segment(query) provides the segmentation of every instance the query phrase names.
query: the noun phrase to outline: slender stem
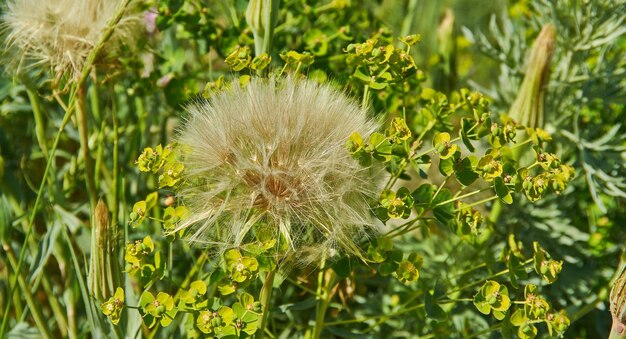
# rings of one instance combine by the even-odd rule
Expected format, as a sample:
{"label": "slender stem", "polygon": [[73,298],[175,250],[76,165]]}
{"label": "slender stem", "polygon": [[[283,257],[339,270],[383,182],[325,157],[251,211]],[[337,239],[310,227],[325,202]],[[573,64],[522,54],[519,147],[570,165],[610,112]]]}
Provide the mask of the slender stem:
{"label": "slender stem", "polygon": [[[472,282],[461,287],[459,287],[451,291],[447,292],[447,295],[449,295],[460,291],[470,287],[475,286],[482,283],[486,280],[492,279],[502,275],[507,274],[511,271],[508,268],[504,270],[493,274],[483,279],[473,282]],[[525,261],[518,266],[519,267],[523,267],[533,262],[532,258]]]}
{"label": "slender stem", "polygon": [[324,328],[325,322],[325,316],[333,294],[329,288],[334,284],[335,278],[335,274],[333,270],[326,270],[322,268],[318,276],[318,289],[317,293],[320,299],[316,306],[316,311],[314,332],[313,339],[319,339]]}
{"label": "slender stem", "polygon": [[[498,196],[497,195],[490,197],[467,205],[463,206],[463,208],[467,208],[475,206],[480,205],[493,200],[498,199]],[[459,209],[455,209],[455,211],[461,210]]]}
{"label": "slender stem", "polygon": [[470,273],[476,270],[487,266],[487,264],[486,263],[482,263],[478,265],[461,272],[460,272],[448,277],[448,278],[453,279],[451,278],[456,278],[465,274]]}
{"label": "slender stem", "polygon": [[262,315],[259,324],[257,334],[257,338],[262,339],[265,335],[265,331],[267,327],[268,317],[270,308],[273,286],[276,270],[272,270],[267,273],[261,290],[259,299],[262,305]]}
{"label": "slender stem", "polygon": [[361,106],[364,108],[367,107],[368,103],[369,87],[368,85],[364,85],[364,90],[363,95],[362,102]]}
{"label": "slender stem", "polygon": [[419,304],[399,311],[386,314],[372,316],[364,317],[353,319],[330,322],[326,324],[327,326],[340,325],[354,323],[364,322],[368,320],[378,319],[382,318],[389,319],[399,315],[402,315],[425,306],[424,304]]}
{"label": "slender stem", "polygon": [[113,181],[112,190],[113,194],[112,215],[112,225],[118,225],[119,207],[120,200],[119,187],[119,141],[118,124],[117,120],[114,109],[112,113],[113,127]]}
{"label": "slender stem", "polygon": [[[53,295],[52,287],[47,279],[44,278],[41,280],[44,291],[48,297],[49,304],[55,319],[57,322],[59,331],[61,332],[61,336],[65,337],[68,336],[68,325],[67,320],[64,314],[60,304],[58,300]],[[74,334],[69,334],[70,337],[76,337],[74,332]]]}
{"label": "slender stem", "polygon": [[491,189],[491,187],[487,187],[485,188],[479,189],[469,193],[452,198],[443,202],[437,204],[436,206],[440,206],[443,205],[459,200],[463,199],[482,192],[486,191]]}
{"label": "slender stem", "polygon": [[16,260],[15,256],[12,249],[8,243],[3,242],[3,247],[12,268],[15,272],[16,277],[21,287],[21,292],[26,300],[28,306],[30,310],[36,325],[39,330],[44,338],[51,338],[53,337],[48,328],[44,318],[41,313],[41,308],[31,293],[30,287],[25,280],[21,272],[16,270],[18,266]]}
{"label": "slender stem", "polygon": [[78,124],[78,128],[85,169],[85,178],[86,186],[92,212],[94,211],[96,203],[95,181],[94,181],[88,141],[88,133],[86,117],[85,100],[85,85],[79,87],[78,91],[76,109]]}
{"label": "slender stem", "polygon": [[316,296],[316,297],[320,297],[320,295],[315,291],[303,285],[296,280],[290,277],[286,277],[286,280],[295,286],[296,286],[306,292]]}
{"label": "slender stem", "polygon": [[[27,92],[32,109],[35,121],[35,132],[37,141],[41,150],[46,160],[49,156],[49,152],[45,130],[45,124],[41,110],[40,102],[39,97],[36,92],[27,87]],[[55,174],[54,165],[52,169],[51,167],[51,172],[48,178],[48,189],[53,193],[53,185],[55,184],[55,180],[56,174]],[[44,176],[44,180],[46,179]]]}
{"label": "slender stem", "polygon": [[447,183],[448,181],[451,177],[449,176],[445,178],[439,186],[437,190],[434,194],[432,200],[436,199],[436,198],[440,192]]}
{"label": "slender stem", "polygon": [[532,138],[531,140],[530,138],[522,142],[515,145],[516,146],[511,147],[511,150],[514,150],[528,143],[532,142]]}
{"label": "slender stem", "polygon": [[486,334],[490,333],[499,329],[502,327],[502,322],[500,322],[482,331],[476,333],[469,337],[471,338],[475,338],[480,337]]}
{"label": "slender stem", "polygon": [[47,142],[45,134],[45,126],[42,114],[40,109],[40,105],[38,97],[36,93],[32,89],[27,88],[27,92],[29,99],[32,108],[35,121],[35,132],[38,143],[42,151],[43,154],[47,159],[48,155],[48,149]]}

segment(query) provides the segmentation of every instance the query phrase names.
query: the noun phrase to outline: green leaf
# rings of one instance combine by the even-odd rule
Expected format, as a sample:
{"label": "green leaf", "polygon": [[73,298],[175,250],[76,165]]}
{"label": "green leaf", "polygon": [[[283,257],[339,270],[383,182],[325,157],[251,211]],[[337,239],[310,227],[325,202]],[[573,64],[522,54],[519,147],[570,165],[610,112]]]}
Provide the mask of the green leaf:
{"label": "green leaf", "polygon": [[513,313],[513,314],[510,319],[511,324],[513,324],[515,326],[521,326],[527,319],[522,308],[518,309]]}
{"label": "green leaf", "polygon": [[440,172],[443,176],[450,176],[453,172],[454,174],[454,166],[455,162],[453,158],[448,158],[446,159],[440,158],[439,165],[438,167]]}
{"label": "green leaf", "polygon": [[501,177],[495,177],[493,181],[493,187],[496,194],[504,203],[508,204],[512,204],[513,200],[512,196],[509,190]]}
{"label": "green leaf", "polygon": [[425,299],[424,304],[427,317],[439,322],[439,321],[443,321],[448,318],[446,313],[441,306],[436,303],[437,299],[434,297],[434,290],[429,290],[425,295]]}
{"label": "green leaf", "polygon": [[478,159],[474,156],[469,156],[459,161],[455,162],[453,170],[456,178],[462,185],[467,186],[471,185],[479,176],[474,169],[478,163]]}
{"label": "green leaf", "polygon": [[468,118],[462,118],[461,121],[461,127],[459,132],[461,137],[462,141],[469,151],[473,153],[475,151],[475,147],[471,144],[470,138],[468,134],[470,133],[469,131],[472,127]]}
{"label": "green leaf", "polygon": [[453,195],[451,191],[445,188],[442,188],[432,202],[436,207],[433,208],[433,213],[436,219],[442,223],[447,224],[454,220],[455,214],[454,202],[449,202],[442,205],[436,206],[436,205],[452,199]]}
{"label": "green leaf", "polygon": [[55,220],[50,227],[48,231],[44,235],[39,242],[36,258],[32,261],[30,269],[30,273],[28,281],[32,284],[37,277],[39,277],[42,272],[44,272],[44,268],[54,249],[59,235],[60,235],[63,228],[63,226],[59,220]]}
{"label": "green leaf", "polygon": [[340,259],[333,263],[332,268],[339,278],[347,278],[352,273],[352,269],[353,267],[350,258],[346,256],[342,256]]}
{"label": "green leaf", "polygon": [[277,307],[282,311],[280,312],[286,312],[290,310],[297,311],[301,311],[313,308],[317,303],[317,301],[315,297],[311,297],[299,302],[295,303],[284,304]]}
{"label": "green leaf", "polygon": [[413,190],[412,196],[416,205],[418,204],[425,205],[429,205],[433,197],[436,187],[430,184],[421,184],[414,192]]}

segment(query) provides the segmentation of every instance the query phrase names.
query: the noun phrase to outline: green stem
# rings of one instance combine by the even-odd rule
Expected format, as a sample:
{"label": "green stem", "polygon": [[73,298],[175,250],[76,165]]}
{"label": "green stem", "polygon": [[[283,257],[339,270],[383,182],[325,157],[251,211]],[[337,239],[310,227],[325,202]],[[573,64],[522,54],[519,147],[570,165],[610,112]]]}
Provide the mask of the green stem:
{"label": "green stem", "polygon": [[358,318],[347,320],[338,321],[330,322],[326,323],[327,326],[341,325],[345,324],[365,322],[365,321],[383,318],[388,319],[392,318],[396,316],[405,314],[414,310],[424,307],[424,304],[420,304],[395,312],[389,314],[385,314]]}
{"label": "green stem", "polygon": [[[49,304],[53,314],[58,326],[57,326],[60,332],[62,337],[68,336],[68,324],[60,304],[58,300],[54,296],[52,288],[49,281],[45,278],[41,280],[44,291],[48,297]],[[70,337],[76,337],[75,332],[73,336],[70,333]]]}
{"label": "green stem", "polygon": [[[482,283],[486,280],[488,280],[501,276],[510,272],[510,268],[509,270],[508,268],[504,270],[493,274],[487,277],[477,281],[473,282],[472,282],[461,287],[459,287],[451,291],[447,292],[447,296],[448,295],[464,290],[464,289],[478,285]],[[523,267],[533,262],[532,258],[525,261],[518,266],[519,267]]]}
{"label": "green stem", "polygon": [[470,273],[476,270],[487,266],[487,264],[486,263],[482,263],[474,267],[467,269],[466,270],[453,275],[448,277],[449,279],[456,278],[465,274]]}
{"label": "green stem", "polygon": [[[32,108],[35,121],[35,132],[37,141],[40,148],[46,160],[49,156],[49,152],[45,130],[45,124],[41,110],[40,102],[39,97],[36,92],[27,87],[27,94]],[[51,173],[49,177],[48,188],[52,193],[53,187],[55,180],[56,175],[53,166]]]}
{"label": "green stem", "polygon": [[488,188],[479,189],[469,193],[456,197],[453,198],[437,204],[436,206],[440,206],[443,205],[459,200],[463,199],[482,192],[486,191],[491,189],[491,187],[486,187]]}
{"label": "green stem", "polygon": [[279,6],[280,4],[280,0],[266,0],[266,8],[264,13],[266,22],[264,35],[263,48],[264,53],[270,54],[274,32],[274,31],[278,17]]}
{"label": "green stem", "polygon": [[255,46],[255,55],[258,56],[265,53],[269,55],[271,50],[272,42],[278,16],[278,13],[280,5],[280,0],[258,0],[262,2],[262,7],[263,11],[261,20],[263,31],[259,32],[253,27],[252,31],[253,31]]}
{"label": "green stem", "polygon": [[257,338],[261,339],[264,338],[267,325],[270,307],[274,280],[276,272],[276,270],[272,270],[267,273],[261,290],[259,299],[262,305],[262,315],[259,324],[257,332]]}
{"label": "green stem", "polygon": [[[479,201],[463,206],[463,208],[467,208],[475,206],[480,205],[493,200],[498,199],[498,196],[496,195],[491,197],[483,199]],[[459,211],[461,209],[455,209],[455,211]]]}
{"label": "green stem", "polygon": [[320,295],[315,291],[303,285],[296,280],[290,277],[286,277],[286,281],[287,281],[295,286],[296,286],[306,292],[316,296],[316,297],[320,297]]}
{"label": "green stem", "polygon": [[31,293],[30,287],[25,280],[21,272],[17,270],[18,267],[15,256],[12,249],[8,243],[3,242],[3,247],[12,268],[15,272],[15,274],[21,288],[21,293],[24,297],[31,312],[36,325],[44,338],[53,338],[41,313],[41,308]]}
{"label": "green stem", "polygon": [[363,95],[362,102],[361,106],[364,108],[368,106],[368,99],[369,91],[369,87],[368,85],[364,85],[364,90]]}
{"label": "green stem", "polygon": [[511,150],[514,150],[520,147],[533,141],[531,138],[529,138],[524,141],[519,143],[512,147],[511,146]]}
{"label": "green stem", "polygon": [[471,338],[475,338],[480,337],[484,335],[495,331],[501,328],[502,326],[502,322],[499,323],[488,328],[482,331],[476,333],[469,337]]}
{"label": "green stem", "polygon": [[32,89],[27,88],[27,92],[29,99],[32,108],[35,121],[35,132],[37,141],[43,153],[44,157],[48,158],[48,151],[47,140],[45,134],[45,126],[42,114],[40,108],[39,98],[36,93]]}
{"label": "green stem", "polygon": [[113,126],[113,181],[112,190],[113,194],[112,215],[112,225],[118,225],[119,207],[120,200],[119,187],[119,141],[118,124],[114,110],[112,114]]}
{"label": "green stem", "polygon": [[85,86],[80,86],[78,90],[76,109],[78,124],[78,128],[85,169],[85,180],[92,213],[94,211],[96,203],[95,181],[94,180],[88,141],[88,131],[86,118],[85,99]]}
{"label": "green stem", "polygon": [[418,0],[410,0],[408,5],[407,12],[402,23],[401,32],[401,36],[403,37],[408,36],[413,26],[413,19],[418,15],[416,11]]}
{"label": "green stem", "polygon": [[318,303],[316,305],[315,325],[314,330],[313,339],[319,339],[323,330],[324,326],[326,312],[330,303],[332,297],[332,293],[328,288],[334,284],[335,275],[333,270],[324,270],[322,264],[321,269],[318,275],[318,289],[317,293],[319,297]]}

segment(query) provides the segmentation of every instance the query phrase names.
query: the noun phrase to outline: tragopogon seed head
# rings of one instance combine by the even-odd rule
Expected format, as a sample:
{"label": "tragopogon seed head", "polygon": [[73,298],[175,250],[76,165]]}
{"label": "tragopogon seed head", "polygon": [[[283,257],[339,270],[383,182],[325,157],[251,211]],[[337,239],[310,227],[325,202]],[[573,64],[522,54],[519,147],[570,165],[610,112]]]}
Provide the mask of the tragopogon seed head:
{"label": "tragopogon seed head", "polygon": [[283,254],[297,252],[299,262],[312,260],[331,249],[338,249],[351,254],[361,254],[357,242],[368,230],[377,228],[370,216],[368,201],[376,196],[376,180],[372,177],[373,169],[361,167],[350,155],[345,146],[350,134],[356,131],[363,135],[370,135],[378,125],[367,117],[366,110],[344,95],[328,86],[289,77],[267,79],[255,78],[244,89],[236,82],[207,101],[198,102],[188,107],[189,116],[180,133],[179,142],[189,150],[184,157],[186,181],[191,185],[180,194],[190,210],[190,216],[177,230],[185,229],[191,241],[215,245],[222,250],[249,242],[261,228],[265,231],[269,229],[284,247]]}
{"label": "tragopogon seed head", "polygon": [[[4,6],[4,13],[2,17],[2,30],[6,36],[6,47],[12,57],[9,63],[17,72],[21,68],[25,68],[37,66],[49,66],[56,75],[69,75],[72,80],[78,77],[89,53],[97,44],[121,1],[111,0],[8,0]],[[108,41],[105,49],[107,54],[117,48],[120,43],[133,44],[136,33],[142,31],[138,28],[142,21],[142,14],[135,10],[129,10],[127,14],[120,20],[113,34]]]}

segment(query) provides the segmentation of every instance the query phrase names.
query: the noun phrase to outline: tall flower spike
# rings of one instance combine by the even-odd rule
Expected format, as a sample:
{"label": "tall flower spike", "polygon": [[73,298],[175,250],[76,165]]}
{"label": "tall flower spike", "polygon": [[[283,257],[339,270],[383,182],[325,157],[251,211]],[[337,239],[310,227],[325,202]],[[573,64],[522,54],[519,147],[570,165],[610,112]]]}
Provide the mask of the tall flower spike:
{"label": "tall flower spike", "polygon": [[331,249],[338,249],[351,254],[361,254],[357,241],[370,229],[375,230],[378,226],[370,217],[368,201],[375,198],[376,186],[372,168],[362,168],[349,154],[345,147],[350,134],[356,131],[367,136],[377,129],[377,124],[368,118],[365,110],[352,100],[328,86],[289,77],[267,79],[255,78],[244,88],[234,81],[229,88],[211,97],[211,101],[200,101],[188,107],[189,116],[180,133],[179,141],[188,151],[184,157],[186,181],[190,185],[180,193],[190,210],[190,216],[174,232],[185,229],[189,240],[216,246],[221,251],[243,244],[253,239],[256,231],[272,232],[282,249],[282,254],[298,253],[297,261],[304,262],[312,260]]}
{"label": "tall flower spike", "polygon": [[[4,13],[2,17],[2,30],[6,38],[6,47],[12,58],[8,63],[17,73],[22,68],[41,66],[49,66],[57,76],[69,75],[72,80],[79,76],[88,55],[99,41],[109,22],[113,17],[121,1],[111,0],[8,0],[4,6]],[[142,14],[135,10],[128,10],[126,15],[119,22],[105,49],[109,53],[114,50],[122,43],[131,45],[142,21]]]}

